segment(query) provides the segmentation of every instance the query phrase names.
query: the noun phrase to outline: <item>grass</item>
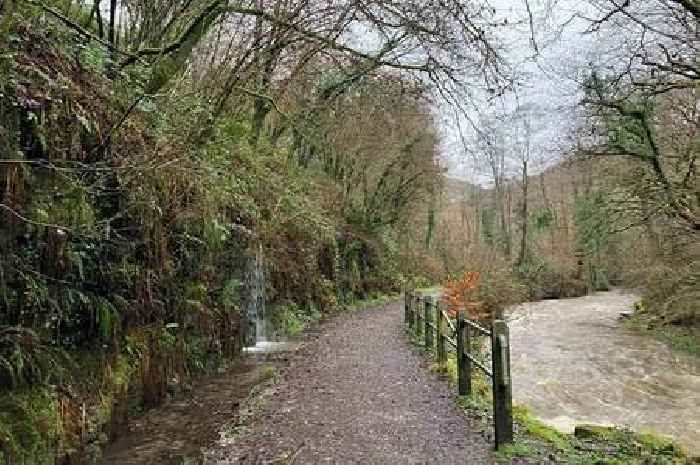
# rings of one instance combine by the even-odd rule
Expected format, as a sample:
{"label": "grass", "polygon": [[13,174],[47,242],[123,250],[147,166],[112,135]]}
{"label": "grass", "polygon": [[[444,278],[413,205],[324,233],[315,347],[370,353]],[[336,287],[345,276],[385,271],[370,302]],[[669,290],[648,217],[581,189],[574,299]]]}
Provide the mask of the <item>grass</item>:
{"label": "grass", "polygon": [[504,447],[496,453],[497,457],[507,459],[521,458],[539,461],[555,459],[558,463],[576,464],[617,465],[678,465],[692,463],[680,446],[669,439],[646,433],[639,433],[628,429],[590,425],[579,425],[575,434],[565,434],[544,424],[533,416],[525,407],[517,406],[514,409],[514,419],[517,426],[515,442],[511,445]]}
{"label": "grass", "polygon": [[354,312],[374,307],[378,307],[397,300],[402,296],[399,294],[378,294],[365,299],[354,300],[344,303],[338,305],[335,311],[327,314],[322,313],[315,308],[303,308],[295,304],[288,304],[276,309],[273,314],[273,327],[282,334],[286,336],[295,336],[299,334],[311,325],[318,322],[327,317],[346,312]]}
{"label": "grass", "polygon": [[437,285],[429,287],[421,288],[416,289],[415,291],[422,294],[431,294],[429,295],[436,294],[442,292],[442,286],[438,285]]}
{"label": "grass", "polygon": [[401,297],[401,294],[381,294],[368,297],[370,298],[364,299],[356,300],[346,304],[341,307],[341,311],[358,311],[374,307],[378,307],[397,300]]}
{"label": "grass", "polygon": [[504,458],[525,457],[533,456],[537,454],[537,449],[534,445],[522,442],[516,442],[504,446],[500,452],[500,456]]}
{"label": "grass", "polygon": [[570,450],[571,446],[566,435],[546,425],[530,414],[526,407],[519,405],[514,405],[513,412],[514,422],[522,428],[530,436],[535,439],[542,441],[551,445],[558,450]]}
{"label": "grass", "polygon": [[256,385],[250,391],[247,397],[240,405],[238,419],[236,422],[225,427],[222,433],[223,439],[228,441],[232,441],[244,434],[248,429],[252,419],[261,412],[265,404],[272,394],[272,389],[279,381],[279,371],[272,365],[266,365],[260,368],[259,379]]}

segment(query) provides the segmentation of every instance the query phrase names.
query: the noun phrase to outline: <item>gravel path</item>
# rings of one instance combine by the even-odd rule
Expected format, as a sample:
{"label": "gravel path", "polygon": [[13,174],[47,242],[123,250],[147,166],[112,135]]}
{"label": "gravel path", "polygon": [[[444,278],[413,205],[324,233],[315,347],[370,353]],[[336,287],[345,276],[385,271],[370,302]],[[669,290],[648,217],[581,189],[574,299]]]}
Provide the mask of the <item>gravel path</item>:
{"label": "gravel path", "polygon": [[218,464],[367,464],[388,465],[429,464],[454,465],[490,463],[490,427],[480,419],[467,417],[454,403],[455,389],[429,371],[426,358],[409,345],[403,330],[402,307],[398,302],[385,307],[342,316],[324,325],[294,354],[262,410],[242,436],[225,446]]}

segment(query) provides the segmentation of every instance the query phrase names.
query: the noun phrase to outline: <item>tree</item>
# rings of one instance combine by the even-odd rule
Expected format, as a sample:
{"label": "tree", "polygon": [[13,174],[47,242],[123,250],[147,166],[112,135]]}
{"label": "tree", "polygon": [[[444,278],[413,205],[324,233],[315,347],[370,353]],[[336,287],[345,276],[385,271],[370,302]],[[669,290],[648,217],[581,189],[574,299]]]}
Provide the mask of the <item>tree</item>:
{"label": "tree", "polygon": [[517,266],[523,266],[526,262],[528,251],[528,224],[529,220],[528,209],[528,196],[529,178],[528,165],[531,159],[532,127],[531,115],[527,113],[523,114],[522,109],[518,109],[520,114],[516,114],[516,124],[522,123],[522,129],[521,136],[515,140],[519,139],[517,144],[519,155],[520,164],[522,169],[521,180],[522,191],[521,212],[521,240],[520,249],[517,262]]}
{"label": "tree", "polygon": [[599,12],[599,17],[590,18],[590,33],[602,34],[609,28],[624,29],[628,34],[616,51],[624,66],[610,68],[594,63],[588,80],[584,83],[586,94],[583,104],[591,111],[592,135],[581,141],[580,151],[590,155],[622,156],[632,160],[634,169],[624,183],[624,191],[612,198],[620,213],[626,212],[630,225],[640,224],[654,217],[665,217],[695,233],[700,232],[700,202],[697,182],[698,130],[700,126],[697,105],[697,84],[700,74],[698,63],[698,6],[693,0],[655,0],[651,2],[626,2],[619,4],[610,0],[592,1]]}

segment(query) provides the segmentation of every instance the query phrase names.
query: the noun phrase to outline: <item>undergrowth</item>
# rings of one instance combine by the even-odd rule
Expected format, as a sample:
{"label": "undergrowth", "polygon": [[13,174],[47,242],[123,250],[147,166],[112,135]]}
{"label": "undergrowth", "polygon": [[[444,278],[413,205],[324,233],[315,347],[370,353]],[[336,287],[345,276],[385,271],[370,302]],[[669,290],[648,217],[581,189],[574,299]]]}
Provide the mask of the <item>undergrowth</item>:
{"label": "undergrowth", "polygon": [[648,305],[645,300],[635,303],[635,311],[633,315],[625,321],[625,325],[630,328],[640,331],[647,332],[652,335],[658,340],[664,343],[674,350],[692,355],[696,357],[700,357],[700,325],[695,324],[690,326],[667,324],[659,320],[655,312],[649,312]]}
{"label": "undergrowth", "polygon": [[399,299],[401,295],[392,293],[385,294],[376,294],[365,299],[360,299],[354,298],[347,302],[338,305],[332,310],[328,312],[322,312],[314,305],[303,307],[292,302],[278,307],[272,310],[272,324],[276,332],[283,336],[296,336],[311,325],[331,315],[347,312],[352,312],[380,306]]}
{"label": "undergrowth", "polygon": [[[274,143],[266,136],[251,145],[252,127],[247,108],[214,109],[209,86],[196,90],[191,76],[181,73],[159,92],[146,91],[162,71],[142,64],[118,68],[113,52],[27,2],[12,2],[15,8],[10,22],[0,58],[0,167],[0,404],[0,465],[10,462],[45,465],[64,460],[98,460],[99,447],[119,432],[129,415],[154,407],[197,376],[212,372],[241,351],[246,300],[246,267],[252,251],[263,251],[265,286],[269,304],[282,306],[277,323],[285,333],[296,334],[309,324],[339,310],[382,304],[384,295],[396,291],[403,276],[395,260],[398,247],[392,226],[369,221],[352,208],[357,199],[342,196],[346,189],[320,167],[298,164],[291,135]],[[68,17],[85,13],[78,7],[59,10]],[[414,183],[418,194],[431,179],[427,175]],[[394,165],[412,168],[420,159]],[[424,161],[432,167],[432,152],[428,150]]]}

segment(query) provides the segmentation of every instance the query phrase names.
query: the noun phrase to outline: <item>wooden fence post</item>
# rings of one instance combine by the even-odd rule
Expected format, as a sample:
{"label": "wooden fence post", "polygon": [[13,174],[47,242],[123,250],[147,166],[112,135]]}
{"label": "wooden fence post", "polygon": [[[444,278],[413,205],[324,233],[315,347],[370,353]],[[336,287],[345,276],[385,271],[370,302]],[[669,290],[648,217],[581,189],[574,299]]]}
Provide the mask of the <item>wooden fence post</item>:
{"label": "wooden fence post", "polygon": [[410,329],[412,325],[411,318],[412,320],[411,309],[411,305],[413,300],[412,295],[412,291],[407,288],[405,290],[405,296],[404,294],[405,300],[404,304],[405,316],[404,314],[405,319],[405,323]]}
{"label": "wooden fence post", "polygon": [[421,321],[421,307],[419,303],[423,302],[423,307],[425,304],[425,299],[417,295],[414,315],[415,319],[415,336],[420,340],[422,335],[423,325]]}
{"label": "wooden fence post", "polygon": [[425,348],[428,349],[432,348],[433,344],[433,330],[431,324],[433,320],[432,316],[433,302],[433,297],[425,297],[424,312],[424,340]]}
{"label": "wooden fence post", "polygon": [[412,326],[413,334],[416,334],[418,322],[419,322],[419,303],[420,303],[417,292],[414,291],[412,296],[411,309],[411,322]]}
{"label": "wooden fence post", "polygon": [[513,441],[512,393],[510,370],[510,360],[509,333],[507,324],[501,320],[495,320],[492,325],[492,359],[493,381],[493,395],[496,450],[503,445]]}
{"label": "wooden fence post", "polygon": [[435,304],[435,308],[437,316],[437,359],[439,364],[446,364],[447,362],[446,334],[447,330],[447,322],[442,311],[441,305],[439,302]]}
{"label": "wooden fence post", "polygon": [[467,355],[471,351],[470,329],[465,320],[465,310],[459,310],[457,320],[457,352],[458,374],[458,389],[459,395],[471,395],[471,361]]}

